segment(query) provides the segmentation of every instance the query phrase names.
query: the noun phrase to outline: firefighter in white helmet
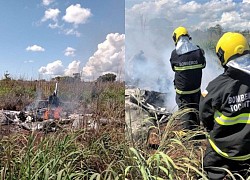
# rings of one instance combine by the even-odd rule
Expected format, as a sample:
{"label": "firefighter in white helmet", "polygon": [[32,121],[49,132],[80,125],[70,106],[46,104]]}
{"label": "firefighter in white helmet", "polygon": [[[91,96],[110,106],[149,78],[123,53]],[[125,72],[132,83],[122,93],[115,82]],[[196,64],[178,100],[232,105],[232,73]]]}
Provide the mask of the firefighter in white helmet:
{"label": "firefighter in white helmet", "polygon": [[173,39],[175,44],[175,48],[172,52],[170,60],[171,65],[172,69],[175,73],[174,85],[176,92],[176,102],[179,109],[188,108],[192,108],[195,110],[192,112],[186,113],[181,116],[181,120],[184,129],[194,129],[200,124],[198,114],[199,103],[201,94],[200,88],[201,84],[202,74],[202,70],[206,65],[206,61],[204,56],[204,52],[199,46],[195,45],[191,42],[191,38],[186,28],[184,27],[179,27],[174,30],[173,35]]}
{"label": "firefighter in white helmet", "polygon": [[200,102],[200,118],[209,133],[208,140],[209,141],[204,158],[204,167],[207,172],[209,179],[214,180],[219,180],[224,178],[227,174],[226,169],[241,174],[244,178],[248,177],[247,172],[250,167],[250,88],[250,56],[249,45],[245,37],[241,33],[227,32],[219,39],[216,48],[216,53],[222,65],[225,69],[224,73],[220,75],[209,83]]}

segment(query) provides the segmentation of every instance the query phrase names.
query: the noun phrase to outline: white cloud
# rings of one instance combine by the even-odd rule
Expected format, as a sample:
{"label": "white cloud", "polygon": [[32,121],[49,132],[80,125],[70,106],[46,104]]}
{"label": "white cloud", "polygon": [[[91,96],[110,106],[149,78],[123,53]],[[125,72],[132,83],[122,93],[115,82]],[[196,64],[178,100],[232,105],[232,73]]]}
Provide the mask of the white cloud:
{"label": "white cloud", "polygon": [[79,73],[80,71],[80,61],[76,61],[76,60],[72,62],[68,65],[68,66],[64,71],[64,75],[69,76],[73,76],[74,73]]}
{"label": "white cloud", "polygon": [[194,1],[189,1],[191,2],[187,2],[187,3],[180,6],[180,9],[177,10],[181,12],[192,13],[196,13],[200,11],[202,6],[202,5]]}
{"label": "white cloud", "polygon": [[85,22],[89,19],[88,18],[92,16],[91,11],[90,9],[86,8],[82,8],[80,4],[75,4],[77,5],[73,5],[69,6],[66,10],[66,13],[64,17],[63,15],[63,20],[69,23],[73,23],[75,25],[82,24],[87,23]]}
{"label": "white cloud", "polygon": [[[125,52],[125,34],[111,33],[106,36],[106,40],[98,45],[98,49],[89,59],[85,66],[81,70],[80,67],[80,61],[75,60],[70,63],[65,69],[61,60],[57,60],[42,67],[39,69],[39,73],[44,75],[63,76],[61,75],[71,76],[75,73],[79,73],[82,70],[83,79],[91,81],[97,79],[101,75],[108,73],[113,73],[117,75],[117,80],[124,80],[124,76]],[[67,47],[65,51],[72,55],[73,52],[75,52],[75,49],[71,47]]]}
{"label": "white cloud", "polygon": [[235,11],[231,11],[233,12],[224,12],[221,17],[221,23],[225,24],[230,23],[235,23],[241,21],[241,18],[239,13]]}
{"label": "white cloud", "polygon": [[59,26],[59,24],[57,22],[53,24],[50,23],[48,26],[52,29],[61,28],[63,26]]}
{"label": "white cloud", "polygon": [[111,33],[106,36],[106,40],[102,43],[98,44],[98,48],[94,55],[90,57],[85,67],[83,67],[82,73],[84,81],[85,80],[94,80],[98,78],[101,75],[112,72],[113,73],[117,75],[117,80],[119,79],[120,80],[124,79],[124,73],[123,71],[125,59],[125,34]]}
{"label": "white cloud", "polygon": [[250,0],[243,0],[242,3],[250,3]]}
{"label": "white cloud", "polygon": [[51,4],[54,0],[43,0],[43,5],[47,6]]}
{"label": "white cloud", "polygon": [[35,61],[31,60],[26,60],[28,61],[24,61],[24,63],[33,63]]}
{"label": "white cloud", "polygon": [[233,31],[238,30],[242,30],[249,29],[250,25],[250,23],[248,20],[250,16],[250,13],[246,12],[240,13],[242,12],[236,11],[232,11],[228,12],[223,12],[220,17],[220,18],[213,21],[213,23],[206,22],[200,23],[200,26],[203,27],[207,26],[208,27],[215,26],[216,24],[220,24],[225,30],[229,30]]}
{"label": "white cloud", "polygon": [[66,56],[70,56],[74,57],[75,56],[75,52],[76,50],[75,49],[71,47],[67,47],[64,52],[65,57]]}
{"label": "white cloud", "polygon": [[42,22],[49,20],[52,20],[56,22],[57,20],[58,15],[60,14],[60,10],[58,9],[53,9],[49,8],[51,9],[46,10],[44,14],[44,17],[42,18]]}
{"label": "white cloud", "polygon": [[75,35],[76,37],[80,37],[81,35],[81,33],[74,29],[64,29],[63,32],[64,34],[69,35]]}
{"label": "white cloud", "polygon": [[28,46],[26,49],[26,51],[31,51],[38,52],[42,52],[46,50],[42,47],[37,45],[31,45],[33,46]]}
{"label": "white cloud", "polygon": [[[139,29],[143,26],[148,28],[148,23],[158,18],[164,18],[170,22],[170,25],[172,22],[172,30],[180,25],[185,26],[190,29],[201,29],[203,30],[222,22],[223,29],[228,30],[236,30],[247,29],[249,28],[250,6],[246,6],[250,1],[250,0],[237,1],[231,0],[223,0],[201,1],[195,1],[175,0],[174,1],[168,0],[144,0],[143,2],[137,3],[135,0],[132,6],[130,2],[130,8],[126,8],[126,28],[135,28]],[[230,18],[234,22],[224,19],[226,17]],[[235,18],[231,16],[236,15]]]}
{"label": "white cloud", "polygon": [[61,60],[57,60],[51,63],[47,64],[47,66],[43,66],[39,69],[39,73],[43,74],[52,75],[63,75],[64,73],[64,68]]}
{"label": "white cloud", "polygon": [[241,13],[241,17],[244,19],[250,19],[250,13],[248,12],[250,9],[249,7],[249,9]]}
{"label": "white cloud", "polygon": [[52,29],[58,29],[59,31],[59,33],[67,35],[73,35],[80,38],[81,34],[77,29],[79,24],[83,24],[87,22],[88,19],[92,16],[91,11],[90,9],[82,7],[81,6],[80,4],[75,4],[77,5],[72,5],[67,8],[66,11],[65,15],[62,18],[65,22],[73,24],[74,25],[71,27],[61,23],[59,17],[60,13],[61,13],[59,9],[55,8],[55,9],[50,8],[48,9],[44,12],[44,16],[42,17],[41,22],[45,22],[50,20],[50,22],[53,22],[48,24],[48,27]]}
{"label": "white cloud", "polygon": [[50,75],[55,77],[56,76],[73,76],[74,73],[79,73],[80,71],[80,61],[75,60],[68,64],[67,68],[65,68],[61,60],[56,60],[55,62],[49,63],[45,66],[40,67],[38,71],[39,71],[40,74],[46,75]]}

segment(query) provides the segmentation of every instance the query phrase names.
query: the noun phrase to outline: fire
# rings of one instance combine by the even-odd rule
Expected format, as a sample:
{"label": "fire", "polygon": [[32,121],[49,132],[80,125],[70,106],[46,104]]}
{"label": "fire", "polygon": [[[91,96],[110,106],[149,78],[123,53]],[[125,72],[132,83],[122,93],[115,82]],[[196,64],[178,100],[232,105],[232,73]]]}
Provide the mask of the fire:
{"label": "fire", "polygon": [[47,109],[44,113],[44,120],[48,120],[49,118],[49,109]]}
{"label": "fire", "polygon": [[44,120],[52,119],[59,120],[61,116],[62,108],[63,107],[57,107],[54,109],[48,108],[44,113]]}
{"label": "fire", "polygon": [[61,116],[62,108],[61,107],[57,107],[54,111],[54,119],[59,120]]}

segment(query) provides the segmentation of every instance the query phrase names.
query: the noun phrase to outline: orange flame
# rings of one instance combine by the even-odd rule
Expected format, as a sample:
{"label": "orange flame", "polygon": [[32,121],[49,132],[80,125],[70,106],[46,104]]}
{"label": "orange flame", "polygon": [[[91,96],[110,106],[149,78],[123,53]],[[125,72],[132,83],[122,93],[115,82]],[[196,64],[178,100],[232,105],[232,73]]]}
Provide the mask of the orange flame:
{"label": "orange flame", "polygon": [[57,120],[59,120],[61,116],[62,108],[60,107],[58,107],[54,109],[47,109],[44,113],[44,120],[49,120],[47,119],[53,118]]}

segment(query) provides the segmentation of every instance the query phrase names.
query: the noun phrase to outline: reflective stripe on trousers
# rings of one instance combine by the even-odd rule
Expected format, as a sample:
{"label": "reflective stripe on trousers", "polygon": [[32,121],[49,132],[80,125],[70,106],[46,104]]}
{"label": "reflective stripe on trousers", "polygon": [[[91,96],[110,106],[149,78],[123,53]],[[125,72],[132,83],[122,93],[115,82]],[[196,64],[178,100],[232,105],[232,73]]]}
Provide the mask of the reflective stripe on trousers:
{"label": "reflective stripe on trousers", "polygon": [[241,156],[233,156],[235,157],[230,156],[226,153],[220,150],[219,147],[217,147],[213,141],[209,138],[210,139],[208,139],[212,147],[217,153],[226,158],[233,160],[242,161],[250,159],[250,154],[245,155]]}
{"label": "reflective stripe on trousers", "polygon": [[188,91],[183,91],[176,88],[175,87],[176,93],[181,94],[192,94],[196,93],[200,91],[200,88],[194,90]]}

